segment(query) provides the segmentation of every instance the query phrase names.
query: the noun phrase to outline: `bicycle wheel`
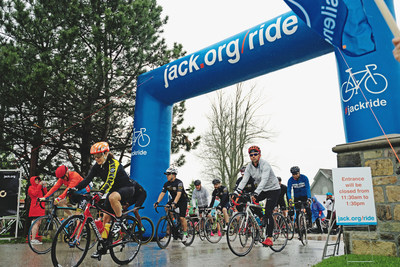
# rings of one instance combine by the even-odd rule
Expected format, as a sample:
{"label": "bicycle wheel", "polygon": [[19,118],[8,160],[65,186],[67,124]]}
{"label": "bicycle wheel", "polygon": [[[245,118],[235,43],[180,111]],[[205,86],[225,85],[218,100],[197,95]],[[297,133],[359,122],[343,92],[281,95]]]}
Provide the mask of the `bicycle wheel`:
{"label": "bicycle wheel", "polygon": [[[39,216],[36,220],[34,220],[29,230],[28,235],[28,242],[29,246],[35,253],[40,254],[46,254],[51,250],[52,242],[56,234],[58,227],[60,223],[50,215]],[[32,236],[32,232],[34,229],[37,231],[35,236]]]}
{"label": "bicycle wheel", "polygon": [[256,230],[254,226],[254,222],[249,218],[247,219],[245,213],[236,213],[231,219],[228,224],[228,229],[233,228],[232,224],[237,223],[236,229],[237,237],[233,239],[227,234],[227,242],[230,249],[235,255],[240,256],[244,256],[248,254],[254,246],[255,240],[254,238],[256,233]]}
{"label": "bicycle wheel", "polygon": [[205,232],[207,240],[211,243],[218,243],[222,238],[222,233],[223,227],[220,221],[215,218],[207,218],[205,224]]}
{"label": "bicycle wheel", "polygon": [[73,215],[64,221],[58,229],[52,243],[51,254],[52,261],[54,266],[79,266],[85,257],[89,249],[90,241],[90,227],[88,223],[82,225],[84,217],[81,215]]}
{"label": "bicycle wheel", "polygon": [[229,224],[228,225],[227,238],[231,239],[230,240],[230,241],[234,241],[236,239],[238,232],[238,221],[236,218],[235,220],[231,220],[233,221]]}
{"label": "bicycle wheel", "polygon": [[138,226],[139,223],[135,217],[128,215],[123,217],[121,224],[121,228],[118,233],[112,233],[112,244],[110,248],[110,253],[111,257],[115,263],[122,265],[128,264],[130,262],[136,257],[140,249],[142,243],[141,239],[142,239],[141,233]]}
{"label": "bicycle wheel", "polygon": [[[143,229],[144,227],[144,232],[142,232],[142,245],[148,244],[153,239],[154,235],[154,225],[151,219],[147,217],[142,216],[141,218],[141,222]],[[137,229],[136,232],[140,230],[138,229]]]}
{"label": "bicycle wheel", "polygon": [[286,217],[286,221],[288,226],[288,240],[292,240],[294,236],[295,230],[294,222],[288,217]]}
{"label": "bicycle wheel", "polygon": [[171,225],[167,219],[167,218],[168,217],[164,216],[160,218],[157,224],[156,231],[155,236],[156,234],[156,241],[158,245],[161,249],[165,249],[167,247],[171,240],[172,233],[172,229]]}
{"label": "bicycle wheel", "polygon": [[200,219],[198,223],[197,222],[198,233],[200,240],[204,241],[206,238],[205,229],[204,225],[205,226],[206,219],[203,217],[201,218]]}
{"label": "bicycle wheel", "polygon": [[307,226],[306,217],[304,213],[300,213],[299,216],[299,228],[300,240],[301,241],[303,245],[307,245],[308,242],[307,237]]}
{"label": "bicycle wheel", "polygon": [[194,223],[192,219],[188,217],[186,217],[187,225],[187,239],[185,243],[182,243],[186,246],[190,246],[193,242],[195,237],[195,232],[196,234],[194,227]]}
{"label": "bicycle wheel", "polygon": [[288,235],[290,230],[288,226],[285,218],[282,214],[278,213],[273,213],[274,225],[273,232],[272,236],[273,246],[269,246],[273,251],[278,252],[282,251],[285,247],[287,243],[288,239]]}

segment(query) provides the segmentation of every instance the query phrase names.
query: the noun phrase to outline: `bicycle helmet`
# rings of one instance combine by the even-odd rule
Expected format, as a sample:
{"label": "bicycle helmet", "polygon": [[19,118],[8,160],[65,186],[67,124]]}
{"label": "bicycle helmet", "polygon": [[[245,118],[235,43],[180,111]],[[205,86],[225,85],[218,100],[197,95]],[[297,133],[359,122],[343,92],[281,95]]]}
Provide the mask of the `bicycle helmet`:
{"label": "bicycle helmet", "polygon": [[261,151],[259,147],[257,146],[250,146],[248,150],[249,155],[251,152],[257,152],[261,154]]}
{"label": "bicycle helmet", "polygon": [[201,181],[199,180],[195,180],[194,183],[195,186],[197,186],[201,184]]}
{"label": "bicycle helmet", "polygon": [[166,175],[171,174],[175,174],[176,176],[178,172],[176,168],[172,166],[168,168],[164,173]]}
{"label": "bicycle helmet", "polygon": [[62,165],[58,167],[55,172],[56,177],[59,179],[63,178],[68,170],[68,168],[64,165]]}
{"label": "bicycle helmet", "polygon": [[222,182],[218,179],[214,179],[212,182],[213,185],[219,184]]}
{"label": "bicycle helmet", "polygon": [[293,174],[296,174],[300,172],[300,168],[298,166],[294,166],[290,168],[290,172]]}
{"label": "bicycle helmet", "polygon": [[331,192],[327,192],[326,195],[328,196],[332,196],[332,193]]}
{"label": "bicycle helmet", "polygon": [[90,154],[94,154],[107,152],[110,151],[109,144],[106,142],[99,142],[92,145],[92,146],[90,150]]}

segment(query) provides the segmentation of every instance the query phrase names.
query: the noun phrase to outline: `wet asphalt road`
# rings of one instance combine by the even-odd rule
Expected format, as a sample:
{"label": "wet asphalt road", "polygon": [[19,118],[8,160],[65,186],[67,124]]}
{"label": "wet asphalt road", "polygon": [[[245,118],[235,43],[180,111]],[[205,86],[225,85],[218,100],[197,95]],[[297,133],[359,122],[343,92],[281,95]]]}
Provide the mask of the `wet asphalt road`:
{"label": "wet asphalt road", "polygon": [[[308,266],[312,266],[321,261],[326,235],[311,235],[312,240],[309,241],[307,246],[303,246],[300,241],[294,239],[289,242],[283,251],[278,253],[271,250],[260,245],[256,245],[248,255],[243,257],[238,257],[231,252],[224,237],[218,244],[212,244],[207,241],[202,241],[196,237],[195,241],[190,247],[186,247],[178,241],[171,242],[167,249],[161,249],[157,246],[156,242],[152,242],[142,247],[138,255],[128,266],[189,266],[193,267],[200,266],[216,266],[220,267],[225,266],[269,266],[273,267],[284,266],[294,266],[299,267]],[[42,255],[38,255],[31,251],[28,244],[2,244],[0,247],[0,265],[8,267],[14,266],[29,267],[43,267],[52,266],[50,254]],[[93,266],[100,267],[119,266],[114,263],[109,255],[103,256],[101,262],[90,258],[90,254],[95,251],[92,248],[80,266]],[[343,243],[340,244],[339,255],[343,255]]]}

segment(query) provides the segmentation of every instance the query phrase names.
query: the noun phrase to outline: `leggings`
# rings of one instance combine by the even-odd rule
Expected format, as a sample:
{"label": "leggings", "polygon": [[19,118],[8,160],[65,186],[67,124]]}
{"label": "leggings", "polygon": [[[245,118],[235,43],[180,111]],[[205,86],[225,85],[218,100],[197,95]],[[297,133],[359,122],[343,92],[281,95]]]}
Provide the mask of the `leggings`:
{"label": "leggings", "polygon": [[[263,217],[264,224],[266,221],[267,231],[267,237],[272,237],[273,229],[274,225],[273,216],[272,216],[274,208],[275,208],[280,194],[280,189],[276,189],[278,190],[266,191],[262,191],[259,195],[256,200],[257,202],[261,201],[265,199],[267,200],[265,206],[265,213]],[[260,214],[259,217],[261,218]],[[261,212],[259,209],[258,210]]]}

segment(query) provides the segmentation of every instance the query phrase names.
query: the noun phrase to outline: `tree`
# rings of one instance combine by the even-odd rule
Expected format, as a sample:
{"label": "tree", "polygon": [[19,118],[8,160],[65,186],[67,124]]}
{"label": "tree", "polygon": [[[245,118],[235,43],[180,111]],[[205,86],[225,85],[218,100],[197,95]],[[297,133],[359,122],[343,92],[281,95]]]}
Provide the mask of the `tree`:
{"label": "tree", "polygon": [[66,163],[85,176],[91,164],[89,151],[92,144],[99,141],[107,141],[120,161],[129,164],[131,146],[136,80],[139,74],[184,55],[181,45],[175,44],[172,49],[168,49],[164,39],[160,37],[163,25],[167,24],[167,18],[161,18],[162,8],[153,0],[130,1],[44,0],[33,1],[7,0],[0,2],[0,69],[2,74],[0,80],[0,116],[2,123],[0,130],[0,153],[13,154],[28,176],[36,175],[42,173],[53,174],[57,165]]}
{"label": "tree", "polygon": [[208,174],[212,179],[217,178],[221,179],[222,183],[227,186],[230,191],[234,188],[239,170],[244,164],[244,147],[255,140],[268,139],[273,136],[272,132],[266,130],[266,123],[258,119],[257,112],[262,104],[259,97],[255,94],[255,86],[251,87],[248,94],[243,95],[243,83],[237,84],[235,93],[232,98],[227,97],[222,91],[218,91],[216,99],[211,108],[211,112],[208,116],[208,120],[210,124],[210,128],[205,134],[203,140],[204,149],[202,151],[201,157],[207,166]]}

